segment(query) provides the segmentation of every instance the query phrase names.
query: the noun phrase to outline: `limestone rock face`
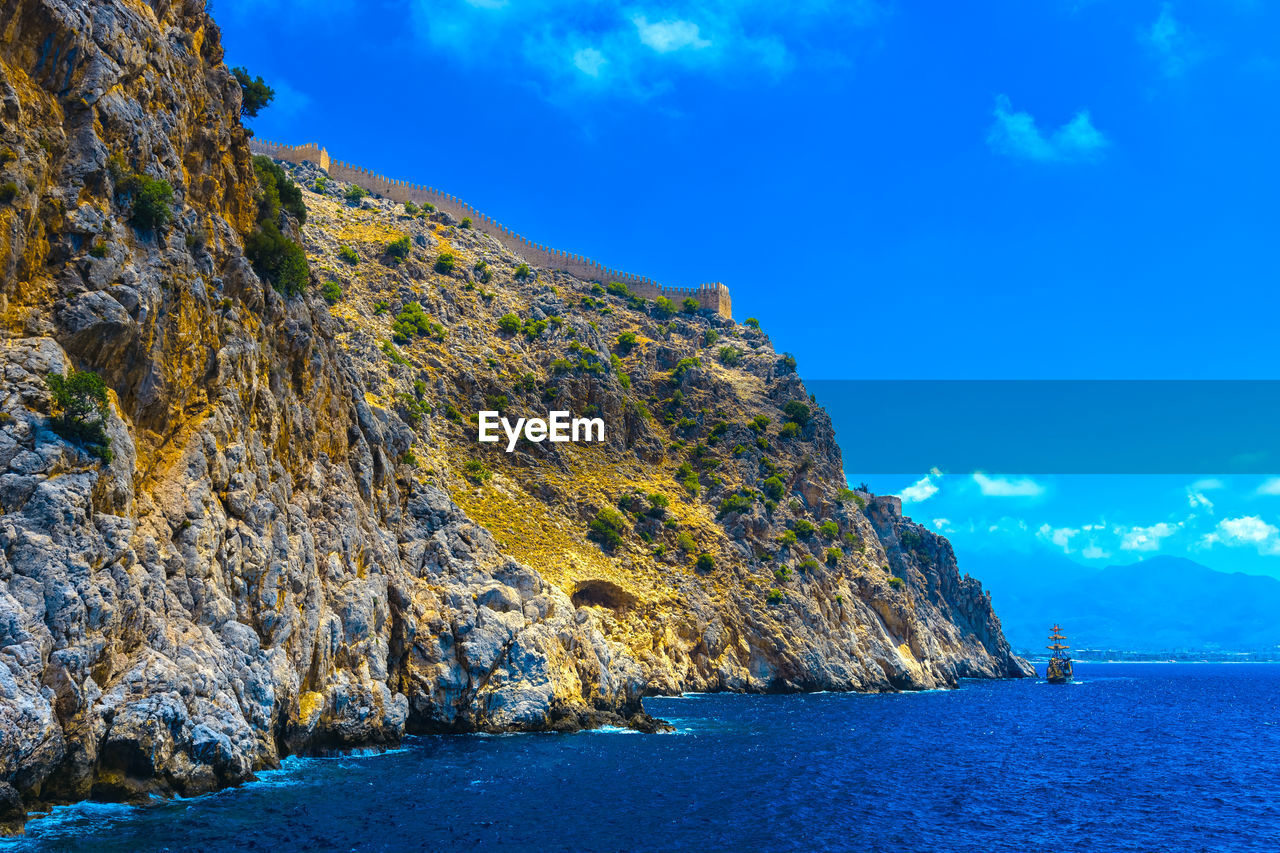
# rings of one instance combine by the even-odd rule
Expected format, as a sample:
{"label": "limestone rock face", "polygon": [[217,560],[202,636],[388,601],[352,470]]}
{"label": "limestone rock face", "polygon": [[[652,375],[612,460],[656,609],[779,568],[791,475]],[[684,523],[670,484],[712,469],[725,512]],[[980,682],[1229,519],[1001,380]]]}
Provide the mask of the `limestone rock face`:
{"label": "limestone rock face", "polygon": [[[958,677],[1023,675],[977,582],[959,577],[950,547],[867,497],[847,496],[831,422],[817,406],[783,435],[785,403],[809,400],[799,379],[762,333],[715,316],[673,316],[550,269],[525,272],[492,238],[440,216],[412,215],[380,198],[351,204],[313,168],[289,166],[310,211],[300,231],[317,287],[285,299],[255,273],[241,248],[257,217],[256,180],[239,112],[239,92],[202,1],[14,0],[0,11],[0,180],[17,188],[0,212],[0,822],[39,802],[197,793],[240,782],[289,753],[394,743],[407,731],[560,730],[611,723],[653,730],[642,696],[684,690],[883,690],[954,685]],[[486,406],[529,415],[552,406],[605,418],[604,445],[521,443],[514,454],[477,442],[469,415]],[[107,463],[53,432],[47,376],[74,368],[99,372],[111,390]],[[132,224],[121,171],[166,180],[173,188],[172,221],[150,230]],[[613,546],[592,540],[588,526],[604,508],[622,505],[625,528]],[[413,302],[441,329],[392,327]],[[344,296],[330,307],[318,292],[323,280],[339,283]],[[534,323],[511,335],[497,326],[507,312]],[[398,234],[412,237],[406,259],[384,252]],[[340,246],[356,250],[356,264],[337,259]],[[835,525],[811,536],[800,522]]]}

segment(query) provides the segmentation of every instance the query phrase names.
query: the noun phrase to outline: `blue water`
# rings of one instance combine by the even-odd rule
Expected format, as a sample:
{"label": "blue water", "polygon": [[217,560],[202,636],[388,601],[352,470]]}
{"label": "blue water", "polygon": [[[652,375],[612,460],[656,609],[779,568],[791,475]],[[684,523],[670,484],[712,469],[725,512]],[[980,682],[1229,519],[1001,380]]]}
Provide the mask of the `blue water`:
{"label": "blue water", "polygon": [[848,849],[883,851],[1280,851],[1280,665],[1077,664],[1079,683],[1063,687],[1034,682],[966,682],[959,690],[895,695],[695,696],[647,701],[648,710],[675,723],[678,733],[656,736],[609,731],[564,735],[416,737],[389,754],[328,759],[292,759],[254,784],[208,796],[138,807],[90,804],[63,808],[28,825],[27,835],[0,850],[392,850],[507,849],[511,850]]}

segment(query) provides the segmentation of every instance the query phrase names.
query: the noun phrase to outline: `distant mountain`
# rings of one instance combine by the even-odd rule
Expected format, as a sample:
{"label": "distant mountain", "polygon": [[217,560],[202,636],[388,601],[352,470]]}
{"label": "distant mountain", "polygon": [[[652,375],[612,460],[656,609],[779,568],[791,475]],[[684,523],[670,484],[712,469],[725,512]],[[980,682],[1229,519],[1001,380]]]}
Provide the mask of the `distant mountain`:
{"label": "distant mountain", "polygon": [[1000,555],[980,551],[962,562],[962,569],[981,580],[991,592],[995,609],[1010,644],[1016,649],[1041,650],[1050,623],[1061,623],[1073,646],[1146,651],[1184,649],[1255,650],[1280,646],[1280,580],[1266,576],[1219,572],[1188,559],[1160,556],[1129,564],[1093,569],[1054,552]]}

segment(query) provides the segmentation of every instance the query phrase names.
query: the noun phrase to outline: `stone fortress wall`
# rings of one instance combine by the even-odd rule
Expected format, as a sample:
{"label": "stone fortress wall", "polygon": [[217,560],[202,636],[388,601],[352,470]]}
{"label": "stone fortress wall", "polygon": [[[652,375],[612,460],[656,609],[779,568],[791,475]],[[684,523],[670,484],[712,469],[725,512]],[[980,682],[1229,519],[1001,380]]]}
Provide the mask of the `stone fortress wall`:
{"label": "stone fortress wall", "polygon": [[369,191],[397,202],[427,203],[457,219],[470,218],[474,227],[491,235],[507,249],[523,258],[532,266],[565,271],[581,279],[597,281],[603,284],[615,281],[624,283],[635,295],[652,300],[662,295],[678,304],[691,296],[702,308],[732,319],[729,289],[721,283],[702,284],[686,288],[665,286],[647,278],[611,269],[580,255],[570,254],[529,241],[455,197],[425,186],[388,179],[363,168],[331,159],[326,149],[314,143],[292,146],[253,139],[250,143],[251,152],[297,164],[306,160],[318,166],[335,179],[359,185]]}

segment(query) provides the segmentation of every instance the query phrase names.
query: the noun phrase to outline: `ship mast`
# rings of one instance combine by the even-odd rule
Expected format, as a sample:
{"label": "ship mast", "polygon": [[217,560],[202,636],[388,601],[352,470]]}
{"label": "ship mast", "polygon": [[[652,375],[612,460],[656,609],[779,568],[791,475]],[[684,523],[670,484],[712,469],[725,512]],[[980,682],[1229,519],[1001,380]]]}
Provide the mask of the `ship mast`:
{"label": "ship mast", "polygon": [[1057,658],[1063,658],[1067,657],[1064,652],[1071,647],[1061,643],[1067,638],[1061,633],[1061,629],[1056,623],[1052,629],[1049,639],[1052,643],[1046,647],[1053,652],[1052,657]]}

